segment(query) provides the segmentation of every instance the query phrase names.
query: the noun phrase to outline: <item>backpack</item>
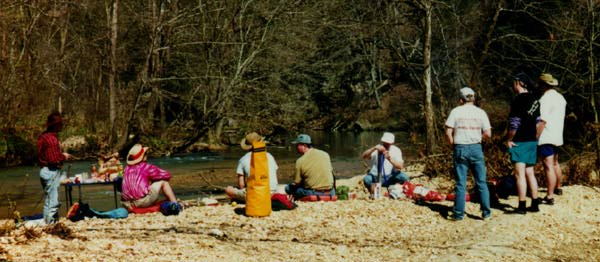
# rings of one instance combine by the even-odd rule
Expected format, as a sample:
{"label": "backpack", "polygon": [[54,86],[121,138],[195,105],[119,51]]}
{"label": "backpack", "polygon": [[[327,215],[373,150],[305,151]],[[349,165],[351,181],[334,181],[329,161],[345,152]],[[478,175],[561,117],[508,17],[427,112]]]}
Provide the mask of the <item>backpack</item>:
{"label": "backpack", "polygon": [[287,210],[291,210],[297,207],[297,205],[289,200],[287,195],[285,194],[278,193],[274,193],[271,198],[271,207],[273,211]]}
{"label": "backpack", "polygon": [[496,194],[499,198],[506,199],[511,195],[516,195],[518,194],[517,190],[517,186],[516,179],[513,175],[508,175],[501,177],[498,181],[495,187]]}

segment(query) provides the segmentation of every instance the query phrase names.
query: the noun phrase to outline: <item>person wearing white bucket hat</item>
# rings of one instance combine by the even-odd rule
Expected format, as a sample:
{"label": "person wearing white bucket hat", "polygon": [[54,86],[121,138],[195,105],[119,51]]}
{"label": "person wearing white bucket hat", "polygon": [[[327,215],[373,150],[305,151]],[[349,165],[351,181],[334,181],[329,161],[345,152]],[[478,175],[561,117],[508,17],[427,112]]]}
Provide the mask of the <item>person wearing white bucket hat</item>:
{"label": "person wearing white bucket hat", "polygon": [[[370,159],[372,166],[368,173],[364,176],[363,181],[365,185],[372,195],[374,194],[374,188],[372,188],[373,183],[381,182],[381,186],[386,187],[397,183],[402,184],[410,180],[410,177],[401,171],[404,166],[402,151],[398,147],[394,145],[395,141],[395,135],[389,132],[384,132],[383,136],[380,138],[381,143],[369,148],[362,153],[362,159]],[[378,173],[382,173],[382,181],[378,181]]]}
{"label": "person wearing white bucket hat", "polygon": [[130,149],[126,160],[128,165],[124,171],[122,186],[122,203],[129,211],[133,208],[141,208],[148,207],[154,204],[158,201],[161,194],[165,196],[169,201],[176,204],[177,202],[175,195],[168,181],[171,177],[170,173],[151,164],[146,162],[147,158],[148,147],[144,147],[140,144],[136,144]]}

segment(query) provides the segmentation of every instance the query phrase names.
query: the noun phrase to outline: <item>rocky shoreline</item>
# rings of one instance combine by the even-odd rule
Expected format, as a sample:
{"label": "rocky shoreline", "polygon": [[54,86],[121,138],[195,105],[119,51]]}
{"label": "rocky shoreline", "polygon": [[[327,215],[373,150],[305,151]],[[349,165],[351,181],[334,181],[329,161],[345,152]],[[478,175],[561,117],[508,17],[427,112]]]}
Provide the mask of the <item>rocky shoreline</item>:
{"label": "rocky shoreline", "polygon": [[[131,214],[126,220],[90,219],[74,223],[62,218],[59,228],[50,230],[20,228],[0,236],[0,261],[171,261],[306,261],[310,260],[329,261],[524,261],[598,261],[600,257],[600,209],[597,204],[600,199],[600,188],[580,186],[565,186],[563,195],[558,197],[555,205],[543,205],[540,212],[523,215],[511,214],[510,209],[517,201],[515,196],[503,201],[493,211],[492,220],[484,221],[479,219],[479,204],[467,203],[465,220],[458,222],[448,221],[446,217],[452,205],[451,201],[415,203],[409,200],[369,200],[364,193],[355,200],[331,202],[299,202],[296,210],[273,212],[269,217],[253,218],[238,214],[243,205],[196,206],[185,209],[177,216],[164,216],[159,213],[139,215]],[[360,176],[341,182],[346,185],[357,185]]]}

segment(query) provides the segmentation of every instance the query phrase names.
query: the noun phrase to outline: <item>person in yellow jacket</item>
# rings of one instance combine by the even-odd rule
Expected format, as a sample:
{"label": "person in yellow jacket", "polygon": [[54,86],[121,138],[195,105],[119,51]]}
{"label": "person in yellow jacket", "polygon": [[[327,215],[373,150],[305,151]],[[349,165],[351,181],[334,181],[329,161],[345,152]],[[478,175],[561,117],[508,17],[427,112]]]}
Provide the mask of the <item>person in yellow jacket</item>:
{"label": "person in yellow jacket", "polygon": [[296,198],[301,198],[308,195],[335,195],[333,169],[329,154],[326,152],[312,147],[312,141],[310,136],[306,134],[301,134],[291,143],[296,146],[297,152],[303,155],[296,161],[295,168],[295,175],[293,183],[287,185],[285,189],[286,193]]}

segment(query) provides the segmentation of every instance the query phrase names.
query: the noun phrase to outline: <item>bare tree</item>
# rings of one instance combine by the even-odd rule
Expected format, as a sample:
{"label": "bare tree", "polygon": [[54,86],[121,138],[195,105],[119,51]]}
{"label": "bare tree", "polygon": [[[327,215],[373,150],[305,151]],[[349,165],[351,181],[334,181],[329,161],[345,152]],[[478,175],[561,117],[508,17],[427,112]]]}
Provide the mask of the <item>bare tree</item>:
{"label": "bare tree", "polygon": [[118,14],[119,0],[112,0],[112,10],[110,18],[110,61],[110,68],[108,84],[109,86],[109,110],[110,114],[109,123],[109,139],[108,141],[109,147],[113,147],[117,138],[116,136],[117,132],[116,128],[117,110],[116,105],[117,89],[116,85],[117,65],[117,43],[119,29],[118,26]]}
{"label": "bare tree", "polygon": [[432,154],[434,152],[436,144],[436,132],[433,107],[432,102],[431,60],[432,24],[432,2],[429,0],[425,0],[420,3],[425,13],[424,29],[423,60],[423,74],[422,78],[424,90],[424,116],[426,124],[426,151],[428,155]]}

